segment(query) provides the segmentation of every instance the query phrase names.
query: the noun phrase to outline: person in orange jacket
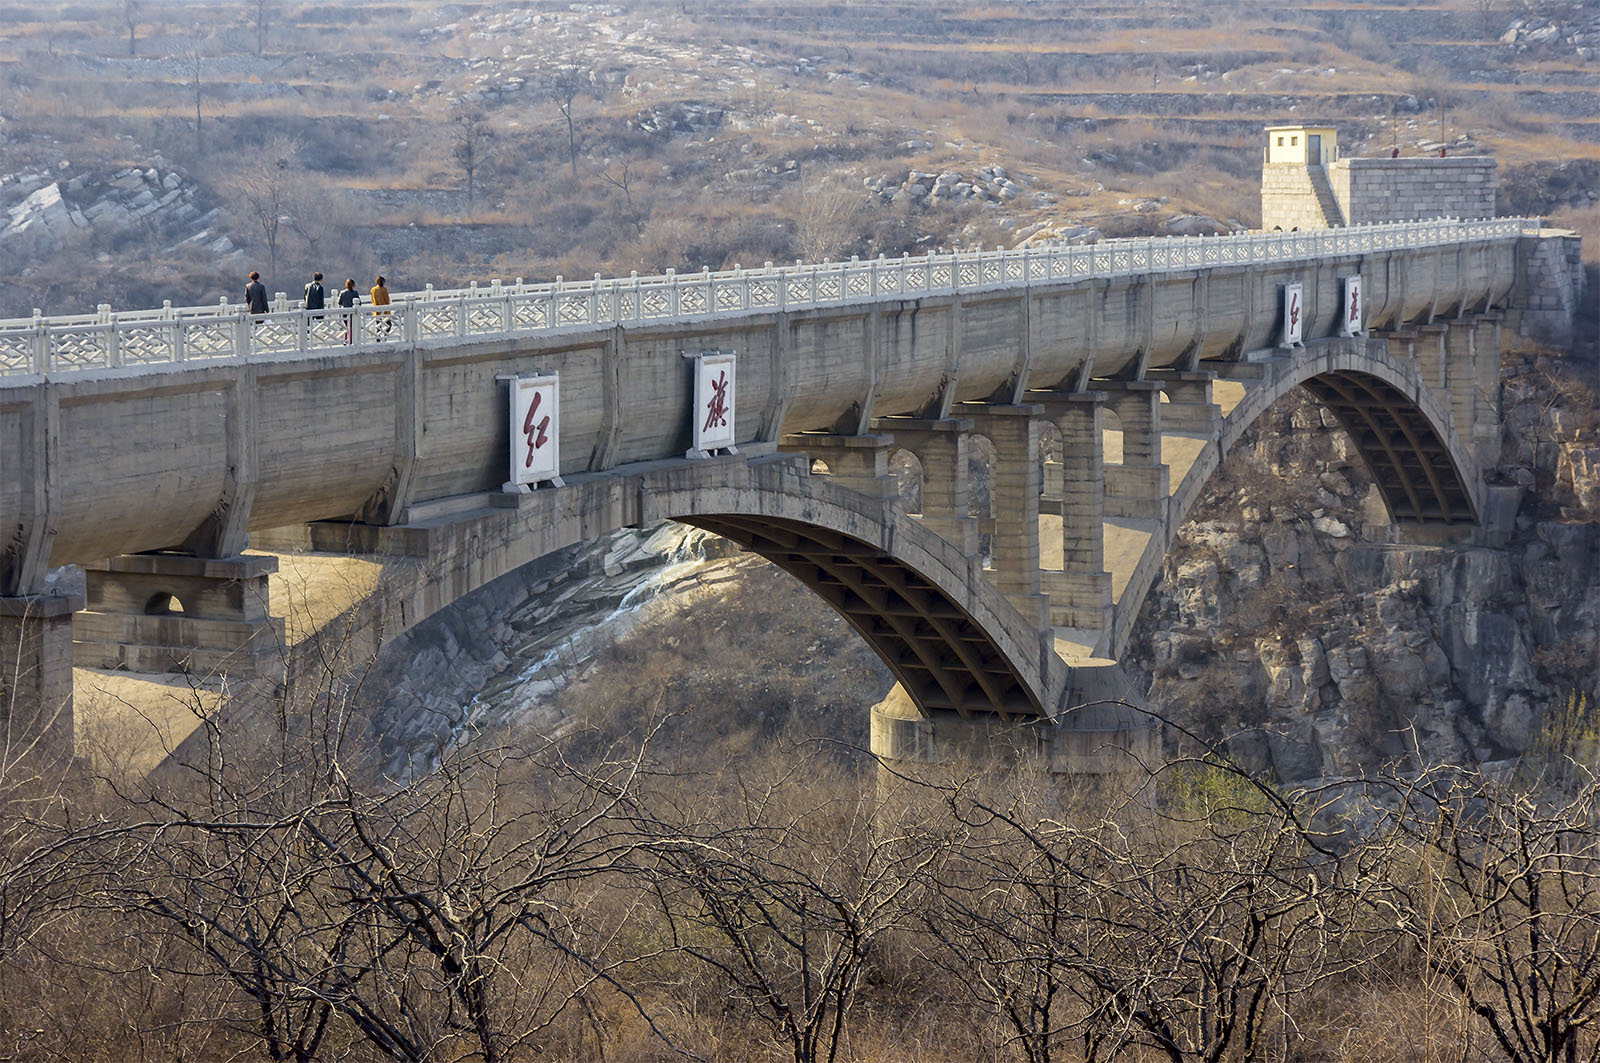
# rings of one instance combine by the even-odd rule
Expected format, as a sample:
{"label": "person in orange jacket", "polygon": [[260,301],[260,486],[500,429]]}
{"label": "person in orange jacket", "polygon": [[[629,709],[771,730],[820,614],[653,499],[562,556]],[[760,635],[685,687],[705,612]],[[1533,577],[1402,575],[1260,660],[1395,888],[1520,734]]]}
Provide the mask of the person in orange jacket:
{"label": "person in orange jacket", "polygon": [[[384,276],[378,275],[373,286],[370,290],[371,305],[375,307],[388,306],[391,302],[390,295]],[[379,329],[382,336],[387,336],[393,327],[387,311],[383,311]]]}

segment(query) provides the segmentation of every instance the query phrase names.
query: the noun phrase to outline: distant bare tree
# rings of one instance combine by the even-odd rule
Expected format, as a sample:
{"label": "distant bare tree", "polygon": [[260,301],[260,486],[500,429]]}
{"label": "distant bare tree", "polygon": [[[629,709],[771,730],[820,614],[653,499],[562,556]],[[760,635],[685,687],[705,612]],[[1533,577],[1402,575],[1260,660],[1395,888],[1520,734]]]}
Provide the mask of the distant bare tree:
{"label": "distant bare tree", "polygon": [[801,257],[808,262],[819,262],[842,254],[860,240],[862,225],[863,195],[842,176],[830,175],[817,180],[802,179],[805,183],[796,217],[798,247]]}
{"label": "distant bare tree", "polygon": [[290,217],[290,209],[297,199],[297,191],[304,181],[304,174],[296,159],[302,146],[297,139],[278,136],[242,157],[230,193],[236,207],[261,237],[268,251],[269,276],[275,272],[283,226]]}
{"label": "distant bare tree", "polygon": [[181,51],[178,57],[185,75],[188,89],[193,101],[195,118],[195,135],[196,151],[201,150],[203,144],[202,133],[203,111],[202,105],[203,95],[203,68],[205,53],[200,43],[196,41]]}
{"label": "distant bare tree", "polygon": [[645,212],[637,205],[632,191],[633,175],[629,161],[623,160],[619,173],[613,174],[610,169],[597,170],[601,178],[621,193],[623,197],[626,217],[636,238],[642,234],[644,228]]}
{"label": "distant bare tree", "polygon": [[450,154],[464,175],[469,209],[474,201],[477,175],[491,162],[493,133],[487,125],[481,112],[473,109],[463,109],[456,114],[451,127],[449,144]]}
{"label": "distant bare tree", "polygon": [[249,0],[252,16],[253,26],[256,38],[256,55],[263,54],[267,43],[269,27],[269,16],[271,9],[271,0]]}
{"label": "distant bare tree", "polygon": [[557,68],[550,76],[546,85],[545,94],[555,105],[566,125],[568,139],[569,159],[573,176],[578,175],[574,112],[574,102],[588,84],[588,78],[580,67],[573,65],[564,65]]}
{"label": "distant bare tree", "polygon": [[122,0],[121,7],[122,19],[128,31],[128,56],[134,56],[136,48],[136,31],[141,12],[143,0]]}

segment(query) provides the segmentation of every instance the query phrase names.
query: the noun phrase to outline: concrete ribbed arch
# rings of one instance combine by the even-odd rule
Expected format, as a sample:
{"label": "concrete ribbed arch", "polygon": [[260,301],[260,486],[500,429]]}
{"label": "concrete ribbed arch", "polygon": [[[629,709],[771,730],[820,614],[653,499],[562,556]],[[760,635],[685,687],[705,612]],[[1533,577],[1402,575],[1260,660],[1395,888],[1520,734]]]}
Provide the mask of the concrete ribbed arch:
{"label": "concrete ribbed arch", "polygon": [[1160,574],[1161,562],[1214,472],[1251,425],[1289,391],[1301,386],[1331,411],[1355,443],[1395,521],[1431,525],[1471,526],[1478,521],[1480,473],[1470,452],[1453,430],[1445,405],[1422,383],[1415,362],[1394,358],[1383,341],[1355,338],[1315,342],[1305,351],[1263,363],[1269,376],[1253,387],[1226,418],[1218,436],[1201,452],[1172,496],[1166,523],[1150,540],[1116,608],[1109,653],[1118,658],[1127,647],[1139,609]]}
{"label": "concrete ribbed arch", "polygon": [[675,507],[672,498],[657,494],[649,500],[653,511],[728,538],[787,571],[834,608],[872,647],[921,710],[1010,718],[1055,716],[1067,684],[1068,670],[1047,641],[957,549],[891,504],[831,485],[825,476],[798,475],[800,459],[751,467],[759,489],[734,492],[700,491],[700,504]]}
{"label": "concrete ribbed arch", "polygon": [[1355,443],[1374,478],[1392,517],[1397,521],[1452,524],[1477,523],[1477,511],[1468,482],[1441,426],[1434,422],[1411,395],[1375,374],[1357,371],[1330,372],[1301,381],[1301,386],[1332,412]]}
{"label": "concrete ribbed arch", "polygon": [[922,710],[951,710],[967,717],[978,711],[1003,717],[1042,715],[1044,709],[999,645],[961,606],[904,562],[861,541],[828,530],[782,520],[732,516],[685,517],[685,521],[740,544],[786,570],[835,609],[871,645]]}

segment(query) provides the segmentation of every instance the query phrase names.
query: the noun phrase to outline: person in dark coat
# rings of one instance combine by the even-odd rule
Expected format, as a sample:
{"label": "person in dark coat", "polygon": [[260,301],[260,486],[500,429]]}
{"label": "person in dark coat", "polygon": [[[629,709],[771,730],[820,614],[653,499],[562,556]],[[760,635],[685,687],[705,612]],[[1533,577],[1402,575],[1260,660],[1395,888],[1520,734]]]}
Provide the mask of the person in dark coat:
{"label": "person in dark coat", "polygon": [[314,272],[311,282],[306,285],[304,291],[304,308],[309,311],[320,311],[324,309],[326,296],[322,272]]}
{"label": "person in dark coat", "polygon": [[244,295],[248,312],[252,314],[266,314],[268,310],[267,293],[256,270],[249,273],[249,282],[246,286]]}

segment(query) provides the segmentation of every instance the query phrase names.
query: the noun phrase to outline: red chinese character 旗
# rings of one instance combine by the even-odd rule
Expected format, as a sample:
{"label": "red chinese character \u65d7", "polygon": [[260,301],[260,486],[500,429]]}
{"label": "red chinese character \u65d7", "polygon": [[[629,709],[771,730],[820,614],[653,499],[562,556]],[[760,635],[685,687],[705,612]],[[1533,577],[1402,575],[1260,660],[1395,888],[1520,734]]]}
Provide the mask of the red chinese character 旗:
{"label": "red chinese character \u65d7", "polygon": [[707,431],[715,427],[725,427],[727,423],[728,402],[727,397],[729,382],[725,371],[720,371],[717,379],[712,382],[713,395],[708,404],[708,415],[702,431]]}
{"label": "red chinese character \u65d7", "polygon": [[1355,322],[1359,320],[1359,288],[1352,287],[1350,295],[1350,307],[1349,322]]}
{"label": "red chinese character \u65d7", "polygon": [[528,448],[524,466],[531,468],[536,451],[544,446],[548,440],[548,430],[551,418],[547,415],[540,419],[534,420],[542,403],[543,392],[535,391],[522,427]]}

